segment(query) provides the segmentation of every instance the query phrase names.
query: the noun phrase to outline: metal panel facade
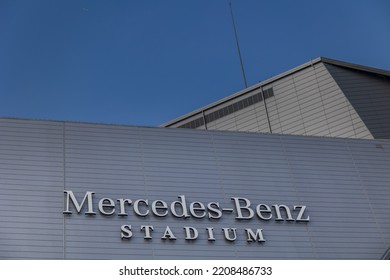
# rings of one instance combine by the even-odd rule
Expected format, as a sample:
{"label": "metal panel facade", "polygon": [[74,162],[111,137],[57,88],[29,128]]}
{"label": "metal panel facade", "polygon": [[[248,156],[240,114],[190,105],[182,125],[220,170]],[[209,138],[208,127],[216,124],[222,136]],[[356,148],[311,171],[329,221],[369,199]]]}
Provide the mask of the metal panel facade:
{"label": "metal panel facade", "polygon": [[21,258],[26,259],[32,258],[43,259],[47,258],[54,259],[63,259],[64,218],[59,208],[63,203],[63,198],[58,195],[64,188],[63,142],[63,124],[58,122],[20,121],[1,119],[0,124],[0,217],[1,224],[0,229],[0,258],[5,259]]}
{"label": "metal panel facade", "polygon": [[[1,202],[0,259],[20,258],[113,259],[334,259],[379,259],[390,245],[390,187],[390,144],[388,140],[361,140],[214,131],[153,128],[62,122],[0,119],[0,196]],[[198,208],[186,218],[175,217],[170,206],[184,194],[188,213],[193,206]],[[248,216],[250,211],[246,210],[244,198],[250,201],[254,217],[250,219],[237,219],[238,210],[232,197],[241,198],[242,216]],[[68,203],[72,214],[63,214],[67,204],[65,190],[72,191],[82,208],[79,214],[73,202]],[[152,205],[157,199],[168,203],[167,215],[160,217],[154,214]],[[102,198],[111,198],[115,203],[115,214],[105,216],[99,209],[99,201],[106,205],[110,202]],[[207,208],[207,203],[219,203],[220,209],[227,208],[220,218],[208,218],[209,214],[217,215]],[[264,241],[248,241],[246,227],[254,231],[262,229]],[[92,192],[92,206],[97,215],[87,215],[89,205],[81,202],[88,191]],[[292,220],[288,222],[288,216],[282,207],[280,221],[273,205],[287,205],[292,212]],[[197,240],[186,240],[185,226],[196,228],[199,234]],[[133,236],[128,239],[121,239],[121,225],[131,225]],[[227,241],[222,228],[236,228],[236,241]],[[298,211],[293,210],[294,205],[307,207],[301,219],[309,217],[310,221],[298,221]],[[131,199],[132,205],[125,204],[127,216],[121,216],[120,202],[116,199]],[[150,239],[145,239],[145,231],[140,229],[144,225],[153,226]],[[175,236],[176,240],[163,239],[167,225]],[[261,203],[264,218],[272,216],[269,220],[260,218],[255,207]],[[211,241],[206,228],[213,228],[215,241]],[[175,211],[180,215],[183,206],[176,203]],[[139,212],[145,216],[136,215],[135,202],[139,204]],[[201,206],[193,202],[201,202],[207,209],[199,210]],[[103,206],[106,213],[112,210],[111,206]],[[270,206],[270,214],[265,207]]]}
{"label": "metal panel facade", "polygon": [[[370,131],[374,138],[390,139],[390,81],[388,77],[384,76],[374,75],[367,72],[359,71],[327,64],[326,67],[354,108],[355,108],[356,112],[363,121]],[[353,124],[356,126],[360,124]]]}

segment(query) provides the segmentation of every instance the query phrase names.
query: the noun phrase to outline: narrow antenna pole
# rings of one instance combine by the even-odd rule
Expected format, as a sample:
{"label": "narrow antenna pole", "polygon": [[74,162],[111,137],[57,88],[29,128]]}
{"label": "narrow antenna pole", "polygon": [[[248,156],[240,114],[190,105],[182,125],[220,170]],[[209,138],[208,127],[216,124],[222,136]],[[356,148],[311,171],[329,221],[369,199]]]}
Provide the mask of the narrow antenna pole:
{"label": "narrow antenna pole", "polygon": [[247,85],[246,77],[243,64],[240,48],[238,40],[237,30],[236,29],[235,22],[233,14],[232,5],[231,1],[229,1],[230,11],[234,32],[236,44],[237,49],[239,57],[242,74],[244,82],[245,88],[249,87]]}

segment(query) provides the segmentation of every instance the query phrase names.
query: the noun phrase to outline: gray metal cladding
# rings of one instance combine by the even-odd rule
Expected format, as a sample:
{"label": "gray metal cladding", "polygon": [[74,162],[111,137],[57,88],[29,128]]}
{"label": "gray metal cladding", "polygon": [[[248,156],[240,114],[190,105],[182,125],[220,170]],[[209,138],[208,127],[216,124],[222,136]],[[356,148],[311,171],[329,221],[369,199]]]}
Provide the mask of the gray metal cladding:
{"label": "gray metal cladding", "polygon": [[[362,140],[231,132],[162,128],[151,128],[81,123],[0,119],[0,217],[2,225],[0,229],[0,259],[20,258],[109,259],[379,259],[390,245],[390,187],[390,143],[386,140]],[[196,201],[204,203],[217,202],[223,207],[234,208],[232,197],[244,197],[250,200],[253,209],[260,203],[271,205],[278,204],[307,206],[305,214],[310,216],[310,222],[263,220],[256,217],[249,220],[236,220],[236,213],[224,213],[220,219],[196,218],[177,218],[170,214],[160,218],[150,213],[144,217],[137,216],[129,205],[127,216],[112,215],[101,215],[96,204],[102,198],[139,200],[144,199],[149,201],[162,200],[168,203],[178,200],[178,195],[185,195],[187,205]],[[71,203],[72,215],[64,214],[64,190],[72,190],[80,203],[87,190],[94,192],[93,199],[96,215],[86,215],[86,204],[79,214]],[[262,229],[266,242],[248,242],[244,228]],[[222,228],[237,228],[237,239],[233,243],[224,239]],[[195,240],[185,240],[184,227],[196,227],[200,236]],[[133,234],[130,240],[121,239],[120,226],[131,225]],[[145,239],[141,225],[153,225],[152,239]],[[167,225],[175,235],[177,240],[161,240]],[[206,227],[214,227],[215,241],[208,241]]]}
{"label": "gray metal cladding", "polygon": [[388,139],[390,138],[390,81],[388,77],[378,75],[361,71],[354,70],[328,64],[325,64],[327,68],[349,101],[353,106],[360,117],[371,133],[375,138]]}
{"label": "gray metal cladding", "polygon": [[[372,138],[370,133],[336,83],[325,67],[323,63],[318,63],[277,80],[268,86],[272,86],[274,91],[274,97],[266,100],[266,104],[268,111],[271,129],[273,133],[277,133],[301,135],[326,136],[337,137],[360,138]],[[258,129],[259,132],[269,132],[269,129],[263,130]],[[259,109],[264,112],[264,107]]]}
{"label": "gray metal cladding", "polygon": [[63,198],[57,195],[63,190],[64,183],[63,156],[63,123],[32,121],[20,121],[1,119],[0,124],[0,207],[1,211],[0,218],[1,223],[0,230],[0,258],[5,259],[21,258],[26,259],[34,258],[39,259],[63,259],[63,215],[58,211],[60,206],[63,202]]}

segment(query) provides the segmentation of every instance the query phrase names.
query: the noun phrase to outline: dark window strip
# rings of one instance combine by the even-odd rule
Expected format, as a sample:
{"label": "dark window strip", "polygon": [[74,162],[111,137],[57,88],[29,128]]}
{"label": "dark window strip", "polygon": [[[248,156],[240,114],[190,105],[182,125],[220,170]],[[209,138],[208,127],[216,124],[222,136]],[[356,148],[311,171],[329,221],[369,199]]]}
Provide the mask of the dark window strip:
{"label": "dark window strip", "polygon": [[201,126],[204,125],[204,121],[203,117],[199,117],[201,118],[198,118],[182,125],[178,127],[181,128],[196,128]]}
{"label": "dark window strip", "polygon": [[[204,118],[202,117],[196,119],[182,125],[178,128],[196,128],[204,125],[204,120],[206,120],[206,124],[216,120],[233,113],[250,106],[259,102],[263,100],[263,97],[261,93],[258,93],[227,106],[211,113],[207,114]],[[274,96],[273,87],[263,91],[264,99],[267,99]]]}

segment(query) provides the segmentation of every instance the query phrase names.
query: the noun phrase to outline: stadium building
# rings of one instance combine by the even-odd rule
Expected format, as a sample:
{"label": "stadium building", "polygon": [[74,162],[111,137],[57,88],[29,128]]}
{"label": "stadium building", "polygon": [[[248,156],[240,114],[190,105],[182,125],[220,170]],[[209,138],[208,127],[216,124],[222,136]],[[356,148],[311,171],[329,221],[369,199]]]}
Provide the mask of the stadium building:
{"label": "stadium building", "polygon": [[319,58],[157,127],[144,127],[53,121],[0,118],[0,259],[388,259],[390,243],[390,97],[390,72],[325,58]]}

